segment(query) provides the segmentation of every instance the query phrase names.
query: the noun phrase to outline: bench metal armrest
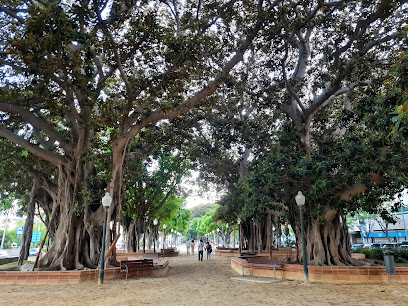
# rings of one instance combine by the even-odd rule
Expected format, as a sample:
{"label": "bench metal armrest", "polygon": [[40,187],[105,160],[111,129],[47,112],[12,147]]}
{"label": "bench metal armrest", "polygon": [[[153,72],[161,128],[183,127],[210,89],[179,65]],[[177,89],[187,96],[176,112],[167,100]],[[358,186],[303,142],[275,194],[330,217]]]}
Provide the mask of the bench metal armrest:
{"label": "bench metal armrest", "polygon": [[120,272],[122,272],[122,267],[124,266],[126,269],[126,281],[128,278],[128,265],[126,264],[121,264],[120,267]]}

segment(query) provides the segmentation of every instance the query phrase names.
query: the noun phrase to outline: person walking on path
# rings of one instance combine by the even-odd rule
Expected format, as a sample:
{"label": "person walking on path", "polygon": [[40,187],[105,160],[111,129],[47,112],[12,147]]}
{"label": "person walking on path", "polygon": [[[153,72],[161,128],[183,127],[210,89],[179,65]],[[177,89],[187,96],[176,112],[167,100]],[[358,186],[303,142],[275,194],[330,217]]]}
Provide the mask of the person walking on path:
{"label": "person walking on path", "polygon": [[191,240],[191,245],[190,243],[191,251],[192,255],[194,255],[194,249],[195,245],[194,240]]}
{"label": "person walking on path", "polygon": [[203,256],[204,244],[202,240],[200,240],[200,243],[198,245],[198,257],[199,261],[203,261]]}
{"label": "person walking on path", "polygon": [[190,253],[190,240],[187,240],[186,243],[187,255],[191,254]]}
{"label": "person walking on path", "polygon": [[207,244],[205,248],[207,252],[207,260],[210,260],[211,259],[212,247],[210,243],[208,241]]}

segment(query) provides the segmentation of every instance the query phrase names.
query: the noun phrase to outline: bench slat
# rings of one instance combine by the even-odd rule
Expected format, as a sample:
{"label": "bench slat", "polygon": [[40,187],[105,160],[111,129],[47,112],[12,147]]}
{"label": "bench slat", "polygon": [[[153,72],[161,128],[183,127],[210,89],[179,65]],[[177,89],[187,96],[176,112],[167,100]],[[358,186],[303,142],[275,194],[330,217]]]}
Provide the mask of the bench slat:
{"label": "bench slat", "polygon": [[[259,268],[269,270],[273,270],[275,281],[276,279],[276,275],[275,271],[277,270],[281,271],[281,278],[283,277],[282,274],[282,265],[283,265],[282,261],[278,260],[261,258],[262,257],[257,257],[255,258],[247,258],[247,266],[249,269],[250,274],[252,275],[251,271],[251,267],[253,272],[254,267],[255,268]],[[244,267],[244,262],[243,264],[243,269]]]}
{"label": "bench slat", "polygon": [[126,269],[126,281],[128,278],[128,274],[132,275],[136,274],[137,275],[141,272],[148,272],[153,269],[153,260],[151,259],[141,259],[143,260],[121,261],[120,264],[120,272],[122,272],[122,268]]}

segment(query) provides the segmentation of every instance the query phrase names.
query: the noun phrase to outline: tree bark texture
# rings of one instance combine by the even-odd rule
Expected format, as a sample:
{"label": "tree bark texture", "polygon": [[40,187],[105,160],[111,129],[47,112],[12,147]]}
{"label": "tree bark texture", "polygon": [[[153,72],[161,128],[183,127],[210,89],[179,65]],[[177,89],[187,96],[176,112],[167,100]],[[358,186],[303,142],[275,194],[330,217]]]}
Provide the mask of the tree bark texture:
{"label": "tree bark texture", "polygon": [[33,227],[34,218],[35,204],[35,195],[37,187],[35,181],[35,179],[31,190],[30,200],[27,206],[27,214],[25,222],[24,229],[21,241],[21,247],[18,262],[18,266],[22,265],[24,260],[28,260],[27,259],[29,255],[29,251],[31,242]]}
{"label": "tree bark texture", "polygon": [[272,218],[271,214],[268,214],[267,219],[267,249],[269,253],[269,257],[271,260],[272,256]]}
{"label": "tree bark texture", "polygon": [[[104,207],[101,205],[94,212],[90,207],[89,203],[83,202],[85,201],[81,195],[82,185],[84,181],[89,175],[89,169],[78,161],[59,167],[58,192],[52,211],[51,224],[56,221],[57,227],[52,246],[41,261],[40,268],[65,270],[70,269],[96,268],[100,259],[100,250],[102,236]],[[112,235],[108,235],[109,239]]]}
{"label": "tree bark texture", "polygon": [[[330,266],[335,265],[341,266],[346,265],[355,265],[356,263],[351,256],[351,252],[349,236],[345,217],[335,210],[330,210],[322,224],[319,220],[310,216],[305,218],[305,227],[306,251],[308,258],[308,263],[311,265],[321,266],[328,265]],[[295,232],[298,243],[298,261],[303,263],[302,252],[302,248],[304,247],[301,242],[301,230],[297,226]]]}
{"label": "tree bark texture", "polygon": [[[135,219],[130,222],[128,226],[124,225],[123,224],[125,240],[126,244],[126,248],[127,252],[139,252],[140,250],[140,237],[143,233],[143,221],[138,219]],[[147,233],[146,242],[146,247],[150,246],[149,241],[149,240],[153,239]]]}

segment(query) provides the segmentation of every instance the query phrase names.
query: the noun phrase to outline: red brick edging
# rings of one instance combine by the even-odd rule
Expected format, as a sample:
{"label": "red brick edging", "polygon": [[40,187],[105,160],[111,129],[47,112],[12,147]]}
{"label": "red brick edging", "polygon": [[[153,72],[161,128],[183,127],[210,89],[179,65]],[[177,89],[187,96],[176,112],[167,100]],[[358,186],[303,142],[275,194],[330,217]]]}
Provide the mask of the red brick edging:
{"label": "red brick edging", "polygon": [[[387,275],[385,267],[367,267],[345,266],[309,266],[309,280],[316,281],[341,281],[364,282],[408,282],[408,267],[396,267],[396,275]],[[246,260],[235,258],[231,258],[231,268],[240,274],[264,277],[274,277],[273,270],[269,269],[254,268],[249,269]],[[283,264],[282,267],[282,278],[290,280],[304,280],[303,265],[289,264]],[[276,277],[279,278],[281,277],[280,271],[276,271]]]}
{"label": "red brick edging", "polygon": [[[77,284],[84,281],[93,279],[96,280],[99,274],[99,269],[95,270],[67,271],[32,271],[28,272],[12,271],[0,271],[0,284],[7,285],[12,285],[16,284],[20,285],[43,284]],[[106,269],[104,275],[105,279],[118,279],[121,277],[119,272],[120,268],[110,268]]]}
{"label": "red brick edging", "polygon": [[[293,261],[296,260],[296,251],[285,248],[286,249],[280,250],[273,250],[272,253],[272,258],[275,259],[279,259],[285,262],[289,261]],[[238,257],[239,255],[239,251],[237,250],[220,250],[216,249],[215,251],[215,255],[220,256],[234,257]],[[270,252],[266,251],[262,253],[257,253],[257,256],[260,256],[269,257],[269,253]],[[242,251],[242,255],[245,255],[247,251]]]}
{"label": "red brick edging", "polygon": [[[97,280],[99,273],[99,268],[94,270],[89,270],[43,271],[32,271],[28,272],[12,271],[0,271],[0,285],[27,285],[50,284],[77,284],[86,281],[93,280]],[[126,271],[120,273],[120,267],[115,268],[106,268],[104,274],[104,280],[121,279],[125,279],[126,275]],[[156,275],[156,270],[162,275],[163,272],[167,271],[169,262],[167,261],[159,265],[155,265],[153,275]]]}

